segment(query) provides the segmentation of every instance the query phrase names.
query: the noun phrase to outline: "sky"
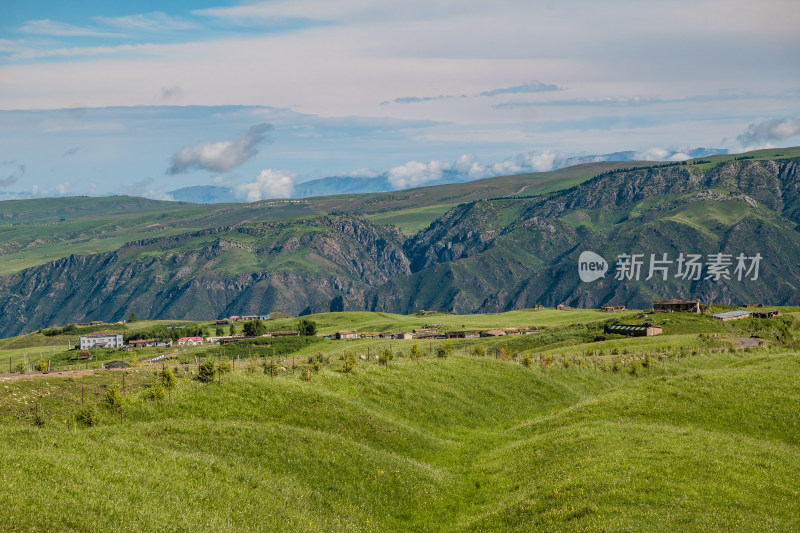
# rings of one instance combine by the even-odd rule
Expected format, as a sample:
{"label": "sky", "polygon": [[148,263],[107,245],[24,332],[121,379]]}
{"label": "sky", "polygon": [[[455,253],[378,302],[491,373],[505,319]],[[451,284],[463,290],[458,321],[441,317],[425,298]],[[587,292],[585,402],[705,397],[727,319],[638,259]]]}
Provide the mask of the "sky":
{"label": "sky", "polygon": [[435,182],[445,171],[471,179],[516,172],[549,170],[576,156],[631,151],[644,160],[681,159],[698,147],[740,150],[800,145],[800,3],[795,0],[606,0],[385,1],[381,0],[159,1],[50,1],[0,2],[0,197],[129,194],[168,199],[170,190],[195,185],[230,186],[242,200],[290,196],[298,183],[328,176],[386,176],[395,189]]}

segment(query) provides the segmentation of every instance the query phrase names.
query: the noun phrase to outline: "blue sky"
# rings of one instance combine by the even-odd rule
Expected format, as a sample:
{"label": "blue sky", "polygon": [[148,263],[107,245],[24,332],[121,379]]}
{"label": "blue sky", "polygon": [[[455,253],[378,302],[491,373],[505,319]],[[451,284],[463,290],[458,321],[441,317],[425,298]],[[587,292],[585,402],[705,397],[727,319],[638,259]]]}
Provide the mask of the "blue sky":
{"label": "blue sky", "polygon": [[655,0],[650,2],[567,0],[561,2],[518,0],[479,1],[285,0],[230,2],[204,0],[188,2],[129,1],[125,2],[3,2],[0,6],[0,196],[15,193],[39,195],[128,193],[161,197],[181,186],[217,184],[238,188],[243,199],[290,195],[294,183],[332,175],[388,175],[396,188],[434,182],[445,170],[473,178],[518,171],[546,170],[575,155],[631,150],[648,159],[679,158],[694,147],[712,147],[732,150],[800,144],[800,3],[792,0]]}

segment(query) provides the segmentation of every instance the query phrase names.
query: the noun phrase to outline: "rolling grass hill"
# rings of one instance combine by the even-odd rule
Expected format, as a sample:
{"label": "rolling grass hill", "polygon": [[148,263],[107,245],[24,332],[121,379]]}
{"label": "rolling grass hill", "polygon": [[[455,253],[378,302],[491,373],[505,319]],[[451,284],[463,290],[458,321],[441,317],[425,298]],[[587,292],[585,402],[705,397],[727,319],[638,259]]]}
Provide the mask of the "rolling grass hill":
{"label": "rolling grass hill", "polygon": [[[318,372],[303,361],[298,369],[278,369],[274,378],[258,364],[237,364],[235,371],[208,385],[194,380],[196,368],[180,365],[171,401],[146,399],[150,385],[160,378],[157,368],[128,369],[122,412],[101,406],[109,384],[121,385],[121,372],[108,371],[75,378],[48,377],[0,382],[5,393],[0,408],[0,466],[5,477],[0,489],[0,530],[342,531],[790,531],[800,527],[800,492],[795,481],[800,473],[800,396],[794,383],[800,375],[797,355],[777,348],[744,351],[664,352],[647,365],[632,354],[600,358],[598,368],[585,356],[583,365],[535,358],[529,368],[515,360],[463,355],[457,350],[451,357],[395,358],[387,367],[361,360],[348,376],[337,358],[322,358]],[[93,428],[74,423],[80,407],[81,393],[103,418]],[[681,317],[680,331],[697,327],[705,317]],[[34,403],[44,426],[32,426]],[[349,323],[371,324],[367,317],[353,316]],[[301,379],[306,367],[312,380]]]}

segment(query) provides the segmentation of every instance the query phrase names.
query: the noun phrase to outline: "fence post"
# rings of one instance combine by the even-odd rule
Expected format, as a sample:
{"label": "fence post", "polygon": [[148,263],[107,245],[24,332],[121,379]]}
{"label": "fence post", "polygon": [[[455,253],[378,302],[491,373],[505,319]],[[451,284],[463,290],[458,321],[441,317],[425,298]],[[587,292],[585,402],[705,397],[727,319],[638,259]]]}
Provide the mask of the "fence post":
{"label": "fence post", "polygon": [[81,385],[81,407],[83,407],[84,403],[84,385]]}

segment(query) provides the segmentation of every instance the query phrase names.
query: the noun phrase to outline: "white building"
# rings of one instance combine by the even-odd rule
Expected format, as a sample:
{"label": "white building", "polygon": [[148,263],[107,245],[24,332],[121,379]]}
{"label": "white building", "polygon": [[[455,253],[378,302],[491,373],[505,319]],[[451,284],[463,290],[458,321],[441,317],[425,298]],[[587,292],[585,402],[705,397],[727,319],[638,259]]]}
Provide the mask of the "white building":
{"label": "white building", "polygon": [[94,348],[118,348],[122,347],[124,343],[122,334],[110,335],[105,335],[100,333],[84,336],[80,336],[80,350],[86,350]]}

